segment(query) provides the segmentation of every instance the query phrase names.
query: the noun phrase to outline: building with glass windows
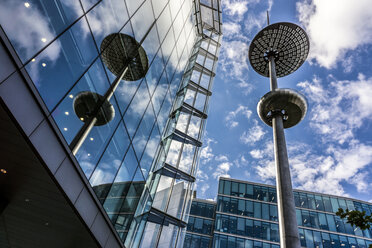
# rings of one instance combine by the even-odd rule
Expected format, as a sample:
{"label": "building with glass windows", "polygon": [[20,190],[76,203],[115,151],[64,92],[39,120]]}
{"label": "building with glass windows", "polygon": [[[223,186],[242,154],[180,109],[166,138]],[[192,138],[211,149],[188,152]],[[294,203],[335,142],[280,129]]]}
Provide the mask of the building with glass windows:
{"label": "building with glass windows", "polygon": [[0,247],[175,247],[183,244],[204,129],[221,40],[221,8],[219,0],[68,0],[43,1],[0,0],[0,138],[2,162],[0,168]]}
{"label": "building with glass windows", "polygon": [[[189,224],[187,232],[189,239],[185,239],[185,247],[198,247],[259,248],[279,248],[279,235],[278,218],[275,187],[267,185],[226,178],[220,178],[217,200],[217,204],[214,222],[213,245],[209,246],[193,239],[194,233],[201,233],[200,224],[195,229],[195,225]],[[297,219],[302,247],[321,248],[365,248],[372,244],[372,229],[363,231],[350,225],[334,214],[339,208],[364,211],[369,215],[372,213],[372,204],[353,199],[298,190],[294,190]],[[200,213],[201,210],[195,209],[193,213]],[[198,203],[191,206],[198,208]]]}
{"label": "building with glass windows", "polygon": [[190,211],[190,214],[187,226],[187,231],[186,233],[184,247],[211,247],[213,241],[214,221],[215,220],[216,202],[199,199],[193,199]]}

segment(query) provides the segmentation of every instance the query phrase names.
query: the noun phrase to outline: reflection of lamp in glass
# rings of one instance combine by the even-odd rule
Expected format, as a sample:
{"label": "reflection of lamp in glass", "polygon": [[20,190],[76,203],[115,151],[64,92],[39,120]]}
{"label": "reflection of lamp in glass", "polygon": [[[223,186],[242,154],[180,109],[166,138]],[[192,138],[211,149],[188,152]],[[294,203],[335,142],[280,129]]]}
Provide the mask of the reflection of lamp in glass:
{"label": "reflection of lamp in glass", "polygon": [[86,91],[78,93],[74,99],[73,106],[75,113],[80,120],[84,122],[84,126],[79,131],[73,140],[70,145],[73,154],[75,155],[87,137],[93,127],[104,125],[111,121],[115,115],[114,107],[111,105],[110,100],[119,84],[122,79],[129,81],[135,81],[140,79],[146,75],[148,68],[148,59],[145,51],[135,39],[127,35],[119,33],[115,33],[107,36],[102,42],[100,49],[103,62],[116,77],[116,78],[107,91],[104,96],[94,92]]}
{"label": "reflection of lamp in glass", "polygon": [[[285,248],[299,248],[300,244],[291,179],[287,152],[284,132],[284,128],[288,128],[296,125],[303,119],[307,110],[307,104],[304,96],[291,89],[279,89],[277,83],[277,77],[282,77],[288,75],[298,69],[306,59],[309,51],[309,41],[307,36],[303,29],[296,25],[291,23],[276,23],[266,27],[257,34],[250,44],[249,53],[249,59],[253,68],[257,73],[270,78],[270,85],[271,91],[264,95],[260,100],[257,107],[257,111],[261,120],[268,125],[273,127],[273,134],[276,171],[276,181],[279,221],[280,239],[281,247]],[[306,223],[307,219],[303,221]]]}

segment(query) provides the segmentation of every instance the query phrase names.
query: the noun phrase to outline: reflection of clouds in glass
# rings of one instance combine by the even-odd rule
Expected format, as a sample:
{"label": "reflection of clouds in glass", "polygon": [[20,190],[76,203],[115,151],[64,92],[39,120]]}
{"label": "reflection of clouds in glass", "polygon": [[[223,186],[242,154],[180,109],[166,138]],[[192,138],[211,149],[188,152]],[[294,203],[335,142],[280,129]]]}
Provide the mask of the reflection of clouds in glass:
{"label": "reflection of clouds in glass", "polygon": [[176,129],[178,129],[180,131],[185,133],[186,131],[187,125],[189,118],[189,114],[181,113],[179,117],[177,122]]}
{"label": "reflection of clouds in glass", "polygon": [[89,178],[95,166],[96,165],[91,162],[90,163],[91,157],[90,153],[86,152],[86,151],[81,149],[80,152],[79,150],[80,155],[78,158],[79,164],[83,171],[86,177]]}
{"label": "reflection of clouds in glass", "polygon": [[150,157],[152,158],[154,155],[159,144],[160,135],[156,135],[154,138],[149,140],[147,144],[145,153]]}
{"label": "reflection of clouds in glass", "polygon": [[[171,55],[172,50],[168,49],[162,49],[164,57],[172,56],[170,58],[169,62],[171,66],[181,71],[184,70],[188,60],[188,56],[187,51],[192,51],[193,42],[190,42],[194,40],[195,35],[193,31],[189,38],[188,35],[190,30],[193,29],[193,24],[191,18],[187,18],[184,24],[182,16],[183,13],[179,12],[177,17],[174,21],[173,25],[174,33],[176,39],[179,37],[177,44],[177,49],[180,54],[180,58],[179,60],[175,53]],[[165,17],[166,12],[163,12],[157,22],[159,29],[160,37],[162,37],[161,33],[162,33],[161,29],[164,29],[161,27],[168,27],[169,25],[168,18]],[[175,43],[173,36],[173,30],[171,29],[168,34],[162,46],[163,48],[165,47],[172,48]],[[169,6],[173,15],[180,9],[179,4],[170,4]],[[181,9],[185,8],[184,12],[190,13],[191,9],[191,5],[186,3],[189,1],[185,1],[185,3]],[[185,47],[185,50],[181,57],[181,52]],[[187,43],[186,41],[187,36],[190,40]],[[177,68],[178,62],[180,63],[179,67]],[[170,3],[174,3],[174,1],[170,1]],[[186,32],[183,34],[181,33]]]}
{"label": "reflection of clouds in glass", "polygon": [[199,128],[201,120],[199,117],[191,116],[191,119],[189,125],[187,134],[192,137],[196,139],[198,136],[199,132]]}
{"label": "reflection of clouds in glass", "polygon": [[[109,1],[103,1],[88,14],[88,20],[93,33],[96,35],[103,35],[118,32],[119,28],[123,26],[125,22],[128,18],[127,12],[124,4],[122,0],[111,0]],[[89,32],[89,29],[83,31]]]}
{"label": "reflection of clouds in glass", "polygon": [[192,168],[194,154],[195,146],[189,144],[185,144],[183,148],[182,155],[182,157],[179,164],[179,169],[188,173],[190,173],[191,166]]}
{"label": "reflection of clouds in glass", "polygon": [[178,154],[179,154],[181,149],[182,143],[174,140],[172,140],[172,142],[169,148],[168,154],[167,155],[166,162],[171,165],[176,167],[178,159]]}
{"label": "reflection of clouds in glass", "polygon": [[[149,29],[151,25],[154,21],[154,18],[151,3],[150,1],[146,1],[139,9],[136,13],[131,19],[131,22],[133,26],[133,30],[135,35],[136,40],[139,41],[141,40]],[[129,2],[136,2],[138,1],[134,1],[130,0],[132,1],[127,1],[127,5],[128,3]],[[128,9],[130,9],[129,7],[128,5]]]}
{"label": "reflection of clouds in glass", "polygon": [[[148,104],[148,99],[149,97],[147,88],[145,85],[142,87],[141,85],[138,89],[136,93],[136,95],[133,99],[128,110],[131,113],[138,115],[142,115],[144,112]],[[144,82],[141,83],[144,84],[146,83]]]}
{"label": "reflection of clouds in glass", "polygon": [[115,175],[118,167],[120,166],[121,162],[120,160],[114,159],[110,164],[106,163],[101,163],[97,169],[94,172],[90,180],[91,185],[94,186],[102,184],[111,183],[112,183]]}
{"label": "reflection of clouds in glass", "polygon": [[[0,11],[0,22],[12,42],[16,47],[20,47],[18,50],[19,55],[23,61],[27,60],[43,47],[56,36],[54,30],[50,27],[47,19],[37,8],[30,5],[28,8],[24,6],[23,2],[11,0],[13,1],[2,1]],[[43,53],[43,57],[38,59],[47,59],[53,61],[57,59],[61,49],[60,44],[56,45],[46,53]]]}

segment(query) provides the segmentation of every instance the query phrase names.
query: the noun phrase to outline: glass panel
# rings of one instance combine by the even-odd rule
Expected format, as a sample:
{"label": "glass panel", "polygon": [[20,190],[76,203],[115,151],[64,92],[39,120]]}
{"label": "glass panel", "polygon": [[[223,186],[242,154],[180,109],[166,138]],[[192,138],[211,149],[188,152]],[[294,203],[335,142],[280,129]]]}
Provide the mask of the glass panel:
{"label": "glass panel", "polygon": [[337,198],[335,198],[331,197],[330,200],[331,198],[332,209],[334,213],[338,211],[339,207],[338,201]]}
{"label": "glass panel", "polygon": [[300,201],[300,207],[305,208],[309,208],[307,199],[307,195],[304,193],[299,193]]}
{"label": "glass panel", "polygon": [[245,221],[245,235],[249,237],[253,237],[254,236],[253,227],[253,220],[247,219]]}
{"label": "glass panel", "polygon": [[262,238],[262,233],[261,222],[259,221],[254,221],[254,237],[260,239]]}
{"label": "glass panel", "polygon": [[[13,0],[11,1],[2,1],[0,11],[0,22],[11,42],[21,60],[25,62],[37,53],[40,49],[44,47],[50,42],[59,34],[79,17],[83,15],[83,11],[78,1],[47,1],[35,0],[27,1]],[[55,42],[54,49],[50,50],[38,59],[56,59],[61,52],[61,48],[59,42]],[[84,29],[84,34],[88,33],[90,29]]]}
{"label": "glass panel", "polygon": [[302,214],[302,226],[309,227],[311,227],[310,218],[309,211],[301,210]]}
{"label": "glass panel", "polygon": [[326,219],[326,215],[322,213],[318,213],[320,228],[324,230],[329,230],[327,221]]}
{"label": "glass panel", "polygon": [[246,193],[246,184],[242,183],[239,183],[239,197],[244,197]]}
{"label": "glass panel", "polygon": [[218,194],[223,194],[224,180],[219,180]]}
{"label": "glass panel", "polygon": [[332,212],[332,207],[331,203],[330,198],[326,196],[322,196],[324,205],[325,211],[330,212]]}
{"label": "glass panel", "polygon": [[99,162],[90,179],[90,182],[93,187],[99,185],[108,183],[112,183],[120,165],[121,165],[126,151],[130,143],[130,141],[124,127],[123,123],[121,122],[107,148]]}
{"label": "glass panel", "polygon": [[333,215],[327,214],[327,220],[330,232],[331,231],[337,232],[335,231],[337,231],[336,226],[336,225]]}
{"label": "glass panel", "polygon": [[350,248],[349,243],[347,239],[347,237],[343,236],[339,236],[340,242],[340,246],[344,248]]}
{"label": "glass panel", "polygon": [[[97,50],[93,41],[92,37],[89,32],[89,28],[84,18],[82,18],[37,56],[33,61],[26,65],[26,69],[47,106],[49,110],[53,109],[57,103],[67,92],[91,64],[98,55]],[[104,85],[106,78],[104,77],[102,81]]]}
{"label": "glass panel", "polygon": [[261,203],[257,202],[254,202],[254,217],[260,219],[261,219]]}
{"label": "glass panel", "polygon": [[229,181],[225,181],[224,186],[224,194],[226,195],[230,195],[231,193],[231,182]]}
{"label": "glass panel", "polygon": [[231,185],[232,189],[231,187],[231,195],[234,196],[239,196],[239,183],[235,182],[232,182]]}
{"label": "glass panel", "polygon": [[262,222],[262,239],[266,240],[270,240],[270,223]]}
{"label": "glass panel", "polygon": [[[87,17],[90,27],[98,47],[100,49],[102,41],[105,37],[113,33],[117,33],[121,29],[122,29],[125,23],[129,20],[127,11],[125,6],[124,1],[118,0],[102,1],[90,11],[88,12]],[[126,33],[133,36],[130,25],[126,25],[124,29],[120,31],[122,33]],[[83,1],[83,5],[85,5],[85,2],[90,2],[92,1]]]}
{"label": "glass panel", "polygon": [[326,248],[331,248],[331,244],[330,237],[328,233],[322,233],[322,237],[323,247]]}
{"label": "glass panel", "polygon": [[237,223],[237,230],[236,234],[240,235],[244,235],[245,233],[245,219],[241,218],[238,218]]}
{"label": "glass panel", "polygon": [[345,210],[347,209],[346,201],[343,199],[338,198],[339,206],[341,208]]}
{"label": "glass panel", "polygon": [[249,184],[245,185],[247,186],[246,189],[246,193],[245,197],[251,199],[253,199],[253,185]]}
{"label": "glass panel", "polygon": [[301,210],[300,209],[296,209],[296,214],[297,224],[298,226],[302,226],[302,221],[303,223],[302,219]]}
{"label": "glass panel", "polygon": [[276,192],[274,188],[269,188],[269,201],[271,202],[275,202],[277,201],[276,196]]}
{"label": "glass panel", "polygon": [[271,231],[270,235],[271,241],[278,242],[279,242],[279,226],[276,224],[271,224]]}
{"label": "glass panel", "polygon": [[299,234],[301,246],[305,246],[306,248],[306,241],[304,233],[304,231],[301,227],[301,229],[299,229]]}
{"label": "glass panel", "polygon": [[246,201],[246,216],[251,217],[255,216],[254,215],[254,211],[253,202],[251,201]]}
{"label": "glass panel", "polygon": [[275,205],[271,205],[270,203],[270,220],[274,221],[278,221],[278,213],[277,206]]}
{"label": "glass panel", "polygon": [[316,209],[322,211],[324,211],[324,206],[322,198],[320,195],[315,195]]}
{"label": "glass panel", "polygon": [[330,234],[331,240],[332,248],[341,248],[341,246],[338,235],[331,234],[331,236]]}
{"label": "glass panel", "polygon": [[269,205],[264,203],[262,203],[262,219],[268,220],[270,219],[269,216]]}
{"label": "glass panel", "polygon": [[314,195],[311,194],[307,194],[308,203],[308,207],[311,209],[316,209],[316,204]]}
{"label": "glass panel", "polygon": [[314,245],[314,246],[319,248],[323,248],[322,240],[320,232],[313,231]]}
{"label": "glass panel", "polygon": [[309,247],[314,247],[313,237],[312,232],[311,230],[304,229],[304,231],[306,239],[306,246]]}
{"label": "glass panel", "polygon": [[229,216],[229,233],[236,234],[237,232],[237,218],[235,217]]}
{"label": "glass panel", "polygon": [[133,99],[127,111],[124,116],[124,120],[129,134],[131,138],[133,136],[137,128],[142,116],[146,109],[150,100],[146,84],[143,80]]}

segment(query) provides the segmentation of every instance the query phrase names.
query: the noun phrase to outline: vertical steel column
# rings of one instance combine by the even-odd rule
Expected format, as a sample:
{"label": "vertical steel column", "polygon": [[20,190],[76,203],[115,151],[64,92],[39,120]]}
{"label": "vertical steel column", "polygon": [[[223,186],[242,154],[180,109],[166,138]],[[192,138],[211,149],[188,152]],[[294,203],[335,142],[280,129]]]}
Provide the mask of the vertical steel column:
{"label": "vertical steel column", "polygon": [[[276,181],[277,197],[279,221],[280,241],[281,248],[300,248],[300,243],[295,208],[290,172],[283,123],[283,117],[280,113],[273,114],[272,121],[274,145],[274,149],[276,172]],[[275,66],[274,56],[269,56],[269,71],[271,92],[278,88]]]}

